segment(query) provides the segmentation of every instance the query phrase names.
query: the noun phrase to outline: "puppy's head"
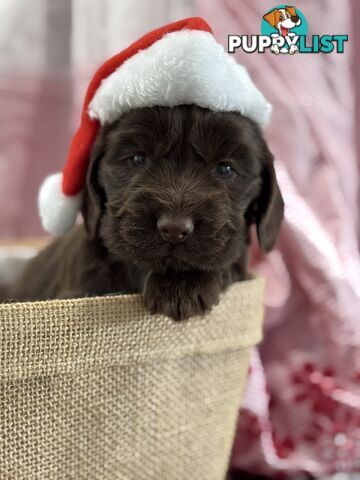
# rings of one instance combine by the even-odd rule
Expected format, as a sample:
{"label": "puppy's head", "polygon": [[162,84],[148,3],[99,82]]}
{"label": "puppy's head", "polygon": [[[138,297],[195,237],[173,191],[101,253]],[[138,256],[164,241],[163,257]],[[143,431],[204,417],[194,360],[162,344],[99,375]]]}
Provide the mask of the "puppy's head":
{"label": "puppy's head", "polygon": [[264,251],[269,251],[274,245],[283,215],[283,201],[276,182],[272,157],[258,127],[250,120],[236,113],[217,113],[194,106],[181,106],[173,108],[159,107],[137,109],[126,114],[116,123],[102,128],[92,151],[83,206],[83,214],[87,231],[92,238],[100,237],[110,254],[160,272],[169,267],[176,269],[209,269],[220,268],[230,264],[243,254],[249,240],[248,230],[251,223],[256,223],[259,242]]}
{"label": "puppy's head", "polygon": [[291,6],[286,6],[285,8],[275,9],[269,12],[263,17],[271,26],[276,28],[281,31],[283,35],[287,34],[289,29],[293,28],[301,24],[301,20],[298,15],[295,7]]}

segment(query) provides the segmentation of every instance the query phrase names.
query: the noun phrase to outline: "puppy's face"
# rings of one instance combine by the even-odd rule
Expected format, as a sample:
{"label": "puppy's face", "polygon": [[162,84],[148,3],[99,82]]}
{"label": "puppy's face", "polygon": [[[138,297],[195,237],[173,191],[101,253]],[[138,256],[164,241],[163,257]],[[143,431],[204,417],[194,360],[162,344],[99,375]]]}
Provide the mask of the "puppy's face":
{"label": "puppy's face", "polygon": [[183,270],[194,268],[206,270],[220,268],[233,263],[243,253],[248,243],[248,228],[251,223],[257,223],[259,241],[265,251],[273,246],[282,219],[283,204],[276,182],[271,155],[256,124],[240,115],[233,113],[216,113],[194,106],[181,106],[172,108],[156,107],[134,110],[125,115],[116,123],[102,129],[92,152],[83,212],[88,232],[93,237],[99,236],[109,252],[120,259],[129,261],[156,271],[162,271],[168,268]]}
{"label": "puppy's face", "polygon": [[268,13],[263,17],[271,26],[275,27],[280,31],[282,35],[287,35],[289,30],[301,24],[301,20],[298,15],[295,7],[288,6],[280,9],[275,9]]}

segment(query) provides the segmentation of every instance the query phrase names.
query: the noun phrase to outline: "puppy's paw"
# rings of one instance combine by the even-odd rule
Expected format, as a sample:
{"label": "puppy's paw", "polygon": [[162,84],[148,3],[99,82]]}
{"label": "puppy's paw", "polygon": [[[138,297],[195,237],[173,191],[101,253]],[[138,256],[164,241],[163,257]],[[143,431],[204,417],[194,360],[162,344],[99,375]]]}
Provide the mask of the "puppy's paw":
{"label": "puppy's paw", "polygon": [[211,272],[178,272],[169,274],[162,275],[158,273],[151,273],[146,280],[144,295],[145,307],[152,313],[156,313],[165,315],[177,320],[185,319],[195,315],[201,315],[210,310],[219,300],[219,295],[221,290],[220,283],[219,274]]}

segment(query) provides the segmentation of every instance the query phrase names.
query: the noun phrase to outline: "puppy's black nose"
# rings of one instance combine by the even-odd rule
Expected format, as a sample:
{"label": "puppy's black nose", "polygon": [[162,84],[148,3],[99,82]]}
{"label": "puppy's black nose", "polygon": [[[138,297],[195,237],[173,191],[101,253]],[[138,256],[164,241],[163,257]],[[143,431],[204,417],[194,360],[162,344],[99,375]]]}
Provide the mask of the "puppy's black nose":
{"label": "puppy's black nose", "polygon": [[291,20],[295,23],[297,23],[299,20],[299,16],[297,15],[293,15],[295,16],[291,16]]}
{"label": "puppy's black nose", "polygon": [[189,218],[182,218],[166,216],[161,216],[157,222],[157,226],[161,236],[163,239],[171,243],[180,243],[185,241],[192,233],[194,229],[193,221]]}

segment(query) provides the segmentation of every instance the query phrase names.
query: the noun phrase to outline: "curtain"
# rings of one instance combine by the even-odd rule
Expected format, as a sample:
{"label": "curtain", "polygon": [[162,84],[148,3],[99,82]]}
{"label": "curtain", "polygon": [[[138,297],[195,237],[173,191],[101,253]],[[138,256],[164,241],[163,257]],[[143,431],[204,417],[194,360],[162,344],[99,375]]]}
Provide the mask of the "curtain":
{"label": "curtain", "polygon": [[[356,96],[353,62],[355,51],[352,33],[355,6],[350,2],[323,1],[300,0],[295,4],[307,18],[310,34],[348,34],[350,40],[343,54],[281,56],[237,53],[237,59],[247,66],[257,84],[274,106],[273,117],[266,136],[276,159],[277,175],[286,206],[285,219],[277,249],[264,259],[255,251],[253,268],[267,277],[265,334],[263,343],[254,352],[244,401],[240,413],[232,460],[232,468],[282,478],[292,478],[302,474],[311,474],[317,477],[338,472],[360,472],[360,333],[359,325],[360,297],[359,213],[359,166],[356,154]],[[197,0],[197,11],[211,23],[218,39],[226,45],[228,34],[259,34],[262,16],[276,5],[271,1]]]}
{"label": "curtain", "polygon": [[20,237],[37,235],[42,233],[38,217],[36,201],[38,188],[45,176],[61,169],[65,161],[68,146],[77,124],[86,87],[95,69],[105,60],[125,47],[147,31],[166,23],[192,14],[192,0],[120,0],[32,0],[1,0],[0,6],[0,237]]}

